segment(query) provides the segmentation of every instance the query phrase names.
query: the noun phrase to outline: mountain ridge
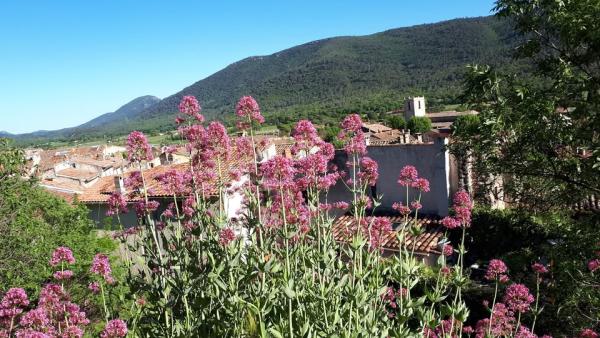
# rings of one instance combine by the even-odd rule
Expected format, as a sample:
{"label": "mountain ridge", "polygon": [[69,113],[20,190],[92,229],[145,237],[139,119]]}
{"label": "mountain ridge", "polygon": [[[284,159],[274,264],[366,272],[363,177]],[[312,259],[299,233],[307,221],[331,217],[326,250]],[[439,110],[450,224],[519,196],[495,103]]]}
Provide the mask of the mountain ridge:
{"label": "mountain ridge", "polygon": [[173,122],[180,99],[185,95],[195,95],[201,103],[203,113],[208,119],[231,120],[237,99],[244,95],[253,95],[257,100],[270,123],[288,123],[289,117],[314,118],[351,111],[374,112],[401,107],[402,97],[412,95],[426,95],[431,103],[454,103],[461,89],[465,65],[473,63],[485,63],[504,67],[518,67],[512,57],[512,51],[518,39],[509,22],[489,16],[473,18],[463,18],[387,30],[369,35],[331,37],[308,42],[267,55],[246,57],[222,69],[143,109],[124,115],[112,115],[120,119],[104,121],[102,116],[83,124],[84,128],[68,128],[67,132],[50,133],[48,138],[72,139],[84,136],[124,135],[134,129],[145,131],[174,129]]}

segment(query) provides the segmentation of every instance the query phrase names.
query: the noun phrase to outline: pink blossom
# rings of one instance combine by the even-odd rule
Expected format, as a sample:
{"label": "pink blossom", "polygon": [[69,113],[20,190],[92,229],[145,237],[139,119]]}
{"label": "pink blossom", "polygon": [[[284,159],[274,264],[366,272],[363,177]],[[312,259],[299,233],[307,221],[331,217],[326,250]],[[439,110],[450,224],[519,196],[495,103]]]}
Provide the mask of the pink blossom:
{"label": "pink blossom", "polygon": [[71,325],[64,330],[61,338],[82,338],[84,334],[84,330],[77,326]]}
{"label": "pink blossom", "polygon": [[451,273],[451,271],[449,267],[448,266],[444,266],[440,269],[440,274],[441,272],[442,276],[446,276],[446,277],[450,275]]}
{"label": "pink blossom", "polygon": [[368,157],[362,157],[360,163],[361,167],[361,171],[359,172],[358,177],[366,184],[370,186],[375,186],[376,182],[378,178],[378,166],[377,162]]}
{"label": "pink blossom", "polygon": [[397,211],[401,214],[406,216],[407,215],[411,213],[411,209],[407,206],[404,205],[400,202],[395,202],[394,204],[393,202],[392,208]]}
{"label": "pink blossom", "polygon": [[398,183],[402,186],[411,186],[415,183],[418,178],[418,174],[417,170],[414,166],[408,165],[402,168],[398,179]]}
{"label": "pink blossom", "polygon": [[131,162],[140,162],[145,160],[149,161],[153,159],[153,155],[151,147],[148,143],[146,136],[142,133],[138,131],[132,131],[127,138],[126,144],[128,155],[128,160]]}
{"label": "pink blossom", "polygon": [[349,208],[349,204],[347,202],[343,201],[340,201],[333,203],[333,207],[337,209],[343,210],[347,210]]}
{"label": "pink blossom", "polygon": [[527,312],[530,308],[530,304],[534,301],[534,297],[529,293],[529,289],[525,285],[516,283],[507,287],[503,300],[504,303],[506,303],[509,309],[516,312]]}
{"label": "pink blossom", "polygon": [[515,338],[538,338],[538,336],[533,333],[526,327],[522,325],[520,325],[518,331],[514,337]]}
{"label": "pink blossom", "polygon": [[279,189],[280,186],[287,187],[293,185],[293,179],[296,172],[291,159],[278,155],[263,163],[260,168],[263,175],[263,185],[269,189]]}
{"label": "pink blossom", "polygon": [[589,261],[587,265],[590,272],[594,272],[600,268],[600,259],[593,259]]}
{"label": "pink blossom", "polygon": [[72,252],[70,248],[66,247],[59,247],[54,250],[54,251],[50,260],[50,265],[54,267],[59,265],[62,263],[73,264],[75,263],[75,259]]}
{"label": "pink blossom", "polygon": [[128,332],[127,325],[123,320],[119,319],[115,319],[110,321],[109,321],[102,332],[100,336],[102,338],[121,338],[126,336]]}
{"label": "pink blossom", "polygon": [[10,318],[22,313],[24,307],[29,306],[29,301],[26,293],[24,289],[20,288],[10,288],[5,294],[2,299],[0,303],[0,318]]}
{"label": "pink blossom", "polygon": [[430,190],[430,185],[428,180],[423,178],[417,178],[412,184],[411,186],[416,189],[420,190],[422,192],[429,192]]}
{"label": "pink blossom", "polygon": [[162,185],[168,194],[173,195],[179,195],[185,192],[187,182],[185,174],[177,170],[171,169],[155,177]]}
{"label": "pink blossom", "polygon": [[157,201],[151,200],[146,203],[143,199],[142,201],[137,202],[135,205],[135,210],[138,218],[141,218],[150,213],[156,210],[159,206],[159,202]]}
{"label": "pink blossom", "polygon": [[445,244],[443,247],[443,255],[447,257],[452,256],[453,252],[454,254],[454,249],[452,245],[448,244]]}
{"label": "pink blossom", "polygon": [[19,338],[50,338],[54,337],[49,334],[42,332],[29,329],[21,329],[23,330],[18,330],[16,333],[16,337]]}
{"label": "pink blossom", "polygon": [[532,264],[532,270],[539,274],[545,274],[549,272],[548,268],[545,265],[538,262],[539,263],[536,263]]}
{"label": "pink blossom", "polygon": [[101,285],[97,282],[93,282],[88,285],[88,288],[92,293],[97,294],[101,291],[100,286]]}
{"label": "pink blossom", "polygon": [[219,233],[219,243],[224,247],[228,246],[231,242],[233,242],[236,238],[237,237],[234,231],[231,227],[227,227],[222,229]]}
{"label": "pink blossom", "polygon": [[112,277],[112,272],[109,260],[107,255],[102,254],[96,254],[93,260],[91,265],[90,272],[101,276],[108,282]]}
{"label": "pink blossom", "polygon": [[[204,121],[204,117],[199,113],[201,109],[200,105],[195,97],[190,95],[191,96],[184,96],[180,102],[179,107],[179,111],[184,114],[188,115],[192,117],[201,123]],[[179,119],[179,123],[183,122],[181,118],[177,118]]]}
{"label": "pink blossom", "polygon": [[420,210],[422,208],[422,204],[418,201],[415,201],[411,202],[411,207],[416,210]]}
{"label": "pink blossom", "polygon": [[476,337],[481,338],[488,337],[487,333],[489,328],[493,337],[498,337],[511,336],[513,332],[515,323],[516,321],[513,312],[507,308],[505,304],[501,303],[496,303],[493,311],[491,324],[489,318],[486,318],[478,321],[475,328]]}
{"label": "pink blossom", "polygon": [[[259,106],[255,99],[251,96],[242,96],[236,106],[236,115],[239,117],[246,118],[252,121],[255,121],[262,124],[265,120],[261,114]],[[240,127],[249,127],[245,123]]]}
{"label": "pink blossom", "polygon": [[65,270],[61,271],[56,271],[53,275],[54,278],[58,280],[67,280],[72,278],[74,274],[73,271],[69,270]]}
{"label": "pink blossom", "polygon": [[460,222],[455,218],[453,217],[447,216],[442,219],[441,224],[448,229],[454,229],[460,226]]}
{"label": "pink blossom", "polygon": [[344,147],[345,152],[350,155],[363,155],[367,153],[366,142],[364,137],[364,133],[360,130],[356,135],[350,138],[346,143]]}
{"label": "pink blossom", "polygon": [[123,195],[117,192],[113,192],[110,196],[107,201],[108,207],[108,209],[106,213],[107,216],[110,216],[121,213],[128,213],[127,202]]}
{"label": "pink blossom", "polygon": [[362,226],[364,234],[369,240],[369,247],[371,250],[380,249],[385,242],[385,241],[392,230],[392,224],[389,218],[385,217],[368,217],[362,219]]}
{"label": "pink blossom", "polygon": [[43,308],[36,308],[23,315],[20,320],[20,325],[24,327],[35,329],[42,329],[49,325],[50,321],[47,314],[46,310]]}
{"label": "pink blossom", "polygon": [[594,331],[593,330],[588,328],[581,331],[579,335],[580,338],[598,338],[599,336],[599,334]]}
{"label": "pink blossom", "polygon": [[490,281],[494,281],[507,273],[508,270],[506,264],[501,260],[497,259],[493,259],[489,262],[488,267],[484,278]]}
{"label": "pink blossom", "polygon": [[363,123],[359,115],[357,114],[351,114],[347,116],[346,116],[342,122],[341,126],[344,131],[357,133],[361,131]]}

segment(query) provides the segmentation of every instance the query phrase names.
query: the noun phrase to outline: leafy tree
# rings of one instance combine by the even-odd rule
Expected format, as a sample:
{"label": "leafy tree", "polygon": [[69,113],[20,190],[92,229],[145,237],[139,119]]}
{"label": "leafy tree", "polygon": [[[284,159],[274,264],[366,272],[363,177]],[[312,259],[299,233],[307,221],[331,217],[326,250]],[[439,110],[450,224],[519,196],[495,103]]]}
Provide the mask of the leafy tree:
{"label": "leafy tree", "polygon": [[548,1],[544,0],[502,0],[497,3],[497,16],[509,18],[517,30],[526,40],[518,47],[516,56],[535,66],[534,73],[525,77],[512,73],[500,73],[490,66],[472,66],[467,76],[464,97],[471,107],[481,112],[479,128],[456,128],[455,149],[469,147],[477,158],[477,169],[480,173],[506,176],[505,189],[513,201],[542,209],[577,202],[589,195],[600,193],[600,67],[600,23],[597,19],[600,15],[600,3],[595,0]]}
{"label": "leafy tree", "polygon": [[432,124],[431,120],[427,117],[423,117],[413,116],[407,123],[407,127],[414,133],[424,133],[432,129]]}
{"label": "leafy tree", "polygon": [[67,246],[72,249],[77,260],[74,272],[86,270],[95,252],[112,252],[115,246],[112,240],[99,238],[92,230],[92,225],[89,220],[87,207],[77,205],[71,206],[63,200],[52,195],[37,186],[35,181],[23,179],[21,175],[24,162],[22,152],[10,146],[6,139],[0,139],[0,234],[0,290],[6,290],[11,287],[22,287],[30,291],[37,291],[49,277],[51,273],[48,263],[51,254],[57,246]]}
{"label": "leafy tree", "polygon": [[389,127],[400,130],[405,129],[406,129],[406,123],[405,119],[401,116],[395,115],[391,115],[387,120]]}

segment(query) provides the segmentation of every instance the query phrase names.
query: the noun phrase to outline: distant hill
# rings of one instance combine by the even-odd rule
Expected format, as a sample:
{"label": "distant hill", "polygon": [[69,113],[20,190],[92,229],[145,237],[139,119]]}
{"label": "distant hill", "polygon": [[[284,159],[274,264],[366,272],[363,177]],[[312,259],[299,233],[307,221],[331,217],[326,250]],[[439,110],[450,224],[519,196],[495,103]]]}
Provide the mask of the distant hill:
{"label": "distant hill", "polygon": [[137,118],[138,114],[160,102],[158,97],[148,95],[136,98],[122,106],[114,112],[104,114],[79,126],[50,131],[44,130],[37,131],[30,133],[14,135],[0,131],[0,137],[7,137],[16,139],[18,141],[27,143],[44,142],[51,139],[77,139],[86,133],[97,134],[105,130],[110,131],[116,125],[123,123],[127,123],[132,119]]}
{"label": "distant hill", "polygon": [[426,94],[430,104],[454,103],[461,89],[461,77],[468,63],[484,63],[505,67],[516,67],[510,54],[518,41],[510,23],[489,17],[459,19],[391,30],[365,36],[336,37],[307,43],[266,56],[250,57],[234,63],[206,78],[197,82],[175,94],[144,108],[122,114],[118,112],[103,115],[79,127],[63,130],[58,134],[45,134],[67,137],[119,134],[124,134],[134,129],[149,130],[161,130],[172,129],[177,106],[183,95],[195,95],[201,103],[204,115],[208,118],[229,119],[237,100],[241,95],[254,95],[268,116],[318,116],[329,113],[359,110],[365,112],[401,107],[402,97],[417,94]]}

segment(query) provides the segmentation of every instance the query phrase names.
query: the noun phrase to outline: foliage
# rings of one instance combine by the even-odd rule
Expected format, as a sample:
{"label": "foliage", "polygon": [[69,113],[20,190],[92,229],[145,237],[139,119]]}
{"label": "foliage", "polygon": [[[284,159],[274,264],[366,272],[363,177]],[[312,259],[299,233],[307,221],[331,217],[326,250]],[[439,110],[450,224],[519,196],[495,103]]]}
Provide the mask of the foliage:
{"label": "foliage", "polygon": [[[466,259],[470,264],[475,263],[481,266],[491,259],[502,258],[506,263],[513,279],[526,283],[532,290],[536,285],[536,280],[530,269],[526,268],[530,263],[540,261],[546,263],[551,273],[545,276],[539,303],[545,308],[538,318],[539,327],[543,328],[543,332],[570,336],[584,328],[597,326],[600,312],[600,290],[593,286],[598,284],[588,273],[587,262],[596,255],[599,248],[600,238],[596,225],[600,221],[596,215],[581,216],[573,218],[567,214],[547,213],[533,215],[526,210],[493,210],[483,208],[475,210],[473,217],[473,225],[467,237],[470,249]],[[473,276],[481,278],[481,274],[476,271]],[[476,303],[480,302],[482,296],[478,295]],[[471,294],[479,290],[467,291]]]}
{"label": "foliage", "polygon": [[519,32],[527,39],[519,47],[517,57],[537,65],[533,75],[524,77],[508,72],[501,73],[488,66],[472,66],[467,76],[464,97],[471,107],[481,112],[479,128],[457,131],[455,147],[468,148],[473,152],[477,171],[485,175],[505,175],[505,190],[515,204],[522,203],[539,210],[573,204],[592,194],[600,193],[600,139],[597,134],[600,127],[600,73],[597,66],[600,49],[600,35],[593,33],[599,31],[597,18],[600,14],[600,4],[594,0],[570,1],[554,1],[532,0],[527,1],[501,0],[497,6],[498,15],[511,18]]}
{"label": "foliage", "polygon": [[76,205],[71,205],[36,186],[36,182],[21,179],[23,154],[4,142],[0,147],[0,166],[2,174],[0,181],[0,249],[0,289],[4,290],[11,287],[23,287],[29,292],[36,293],[44,280],[51,274],[48,265],[49,253],[57,246],[69,246],[81,259],[73,269],[77,272],[86,269],[86,265],[96,251],[111,251],[115,246],[111,240],[98,238],[88,218],[87,207]]}
{"label": "foliage", "polygon": [[414,133],[424,133],[430,131],[432,127],[432,123],[431,121],[428,117],[424,117],[412,116],[407,123],[407,128],[413,132]]}
{"label": "foliage", "polygon": [[406,121],[402,116],[396,115],[391,115],[387,120],[387,125],[392,128],[394,129],[401,130],[406,129],[407,125]]}

